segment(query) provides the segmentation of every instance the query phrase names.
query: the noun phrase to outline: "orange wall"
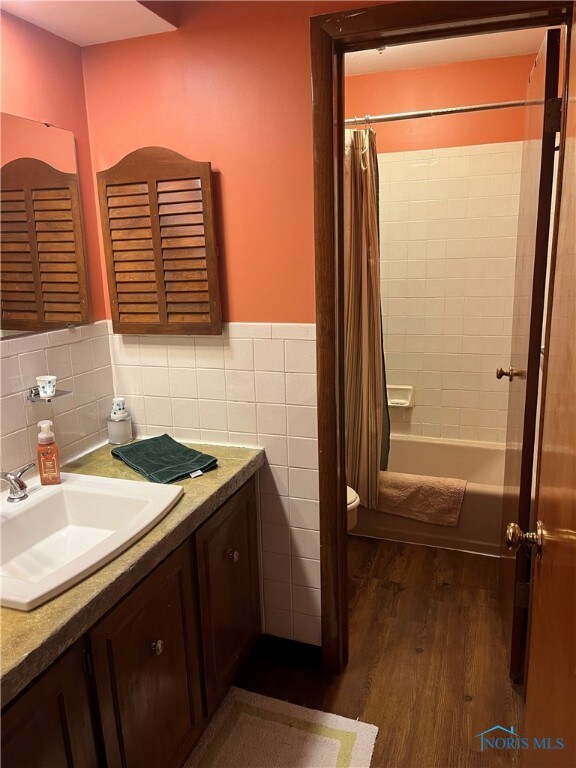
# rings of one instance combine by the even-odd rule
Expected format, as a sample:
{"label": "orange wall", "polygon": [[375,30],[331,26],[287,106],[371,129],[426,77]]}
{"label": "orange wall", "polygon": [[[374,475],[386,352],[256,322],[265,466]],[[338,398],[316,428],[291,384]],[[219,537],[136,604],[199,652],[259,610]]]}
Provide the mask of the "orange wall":
{"label": "orange wall", "polygon": [[[525,99],[529,73],[536,57],[531,55],[454,63],[419,69],[410,69],[347,77],[345,82],[346,118],[364,115],[402,112]],[[524,109],[517,108],[478,113],[426,118],[375,125],[380,153],[523,140]]]}
{"label": "orange wall", "polygon": [[[94,319],[109,315],[97,221],[94,174],[140,146],[164,145],[197,160],[210,160],[216,173],[220,213],[224,318],[229,321],[314,322],[313,194],[309,22],[311,15],[373,3],[287,2],[181,2],[181,27],[173,32],[82,49],[10,15],[2,14],[2,110],[69,129],[76,134]],[[533,56],[489,62],[479,62],[350,78],[346,84],[349,115],[522,98]],[[520,138],[521,110],[478,116],[462,116],[413,121],[379,129],[390,150],[506,140]]]}
{"label": "orange wall", "polygon": [[81,189],[92,315],[95,320],[106,317],[101,258],[98,243],[96,215],[84,92],[81,53],[77,46],[7,13],[1,13],[1,111],[53,125],[73,132],[75,136]]}
{"label": "orange wall", "polygon": [[350,8],[355,3],[291,2],[183,2],[181,26],[177,31],[154,36],[94,46],[83,50],[86,94],[94,172],[112,166],[131,150],[148,145],[166,146],[195,160],[210,161],[216,173],[221,204],[220,218],[224,320],[234,321],[314,322],[314,287],[312,127],[309,17],[339,8]]}

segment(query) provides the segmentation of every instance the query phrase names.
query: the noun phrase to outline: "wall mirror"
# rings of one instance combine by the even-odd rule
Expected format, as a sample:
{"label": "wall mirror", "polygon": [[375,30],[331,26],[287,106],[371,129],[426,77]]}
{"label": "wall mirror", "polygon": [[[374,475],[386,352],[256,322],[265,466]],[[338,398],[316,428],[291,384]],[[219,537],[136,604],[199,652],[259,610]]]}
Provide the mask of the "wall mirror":
{"label": "wall mirror", "polygon": [[0,315],[0,332],[2,337],[54,329],[87,323],[90,319],[74,135],[70,131],[1,112],[0,177],[1,308]]}

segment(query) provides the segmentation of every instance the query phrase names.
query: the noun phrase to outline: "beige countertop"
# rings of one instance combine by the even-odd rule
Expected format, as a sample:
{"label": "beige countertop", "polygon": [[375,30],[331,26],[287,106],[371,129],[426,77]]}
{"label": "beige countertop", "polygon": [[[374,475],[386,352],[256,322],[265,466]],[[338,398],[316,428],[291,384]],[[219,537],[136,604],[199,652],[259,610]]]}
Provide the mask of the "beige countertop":
{"label": "beige countertop", "polygon": [[[218,468],[197,478],[179,481],[185,492],[174,507],[150,532],[111,562],[74,587],[32,611],[24,612],[6,608],[0,608],[0,678],[3,707],[88,630],[134,586],[190,535],[264,464],[264,450],[257,448],[192,444],[193,448],[218,457]],[[121,461],[111,456],[111,445],[106,445],[63,467],[65,472],[147,481]]]}

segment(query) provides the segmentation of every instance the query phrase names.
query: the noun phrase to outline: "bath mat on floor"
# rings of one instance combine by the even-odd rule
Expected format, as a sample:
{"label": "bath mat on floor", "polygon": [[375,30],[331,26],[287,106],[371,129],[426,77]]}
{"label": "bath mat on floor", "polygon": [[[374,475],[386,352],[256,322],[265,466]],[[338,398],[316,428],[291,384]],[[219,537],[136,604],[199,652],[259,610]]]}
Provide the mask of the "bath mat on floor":
{"label": "bath mat on floor", "polygon": [[369,768],[378,728],[358,721],[298,706],[232,687],[184,768]]}

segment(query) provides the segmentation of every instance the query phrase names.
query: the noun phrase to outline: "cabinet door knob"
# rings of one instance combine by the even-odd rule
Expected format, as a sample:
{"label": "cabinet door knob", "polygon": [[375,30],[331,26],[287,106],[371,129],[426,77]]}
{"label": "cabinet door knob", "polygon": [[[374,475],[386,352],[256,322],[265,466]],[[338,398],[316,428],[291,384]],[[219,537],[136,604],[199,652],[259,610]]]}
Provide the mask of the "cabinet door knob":
{"label": "cabinet door knob", "polygon": [[227,557],[232,563],[236,563],[240,560],[240,556],[239,552],[231,549],[227,551]]}
{"label": "cabinet door knob", "polygon": [[150,647],[153,652],[158,656],[162,654],[164,648],[164,644],[163,640],[159,640],[151,643]]}

